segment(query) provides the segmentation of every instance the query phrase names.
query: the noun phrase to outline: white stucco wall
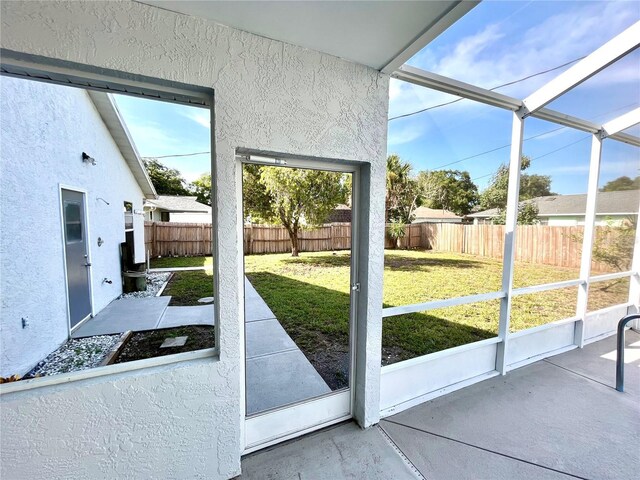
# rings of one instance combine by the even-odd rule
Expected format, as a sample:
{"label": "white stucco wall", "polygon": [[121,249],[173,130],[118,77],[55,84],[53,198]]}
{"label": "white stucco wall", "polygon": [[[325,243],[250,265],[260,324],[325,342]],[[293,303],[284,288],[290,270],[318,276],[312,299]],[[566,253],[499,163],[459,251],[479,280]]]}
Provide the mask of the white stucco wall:
{"label": "white stucco wall", "polygon": [[[212,369],[210,360],[204,359],[169,366],[155,367],[124,374],[111,375],[60,386],[43,387],[36,396],[30,391],[15,393],[8,398],[2,398],[2,458],[0,476],[3,480],[65,480],[73,478],[89,480],[137,479],[208,479],[228,476],[228,469],[219,473],[219,466],[227,468],[235,463],[229,450],[220,450],[218,444],[235,444],[236,429],[228,425],[218,425],[212,430],[209,419],[220,417],[220,409],[226,408],[226,380]],[[197,472],[211,472],[208,477]]]}
{"label": "white stucco wall", "polygon": [[[92,286],[93,310],[96,314],[121,293],[119,244],[125,240],[124,232],[123,201],[131,201],[136,209],[141,209],[143,194],[87,93],[83,90],[6,77],[0,79],[1,117],[0,121],[1,201],[1,278],[2,302],[0,308],[0,340],[2,347],[0,362],[0,375],[24,374],[68,338],[68,326],[59,191],[59,184],[88,191],[85,198],[88,219]],[[143,235],[143,217],[137,214],[134,218],[135,235]],[[83,162],[81,156],[84,150],[97,160],[96,166]],[[28,327],[22,329],[21,318],[28,318]],[[96,243],[99,236],[104,242],[100,248]],[[101,282],[105,278],[112,280],[111,284]]]}
{"label": "white stucco wall", "polygon": [[[96,403],[114,418],[126,411],[127,404],[165,394],[166,430],[175,431],[174,448],[170,457],[155,449],[157,435],[138,436],[138,426],[156,423],[156,413],[140,410],[135,422],[123,423],[114,429],[107,415],[92,418],[93,408],[87,407],[75,421],[65,423],[57,430],[49,428],[47,402],[32,398],[24,405],[11,394],[2,395],[2,449],[4,474],[11,478],[52,478],[63,473],[69,478],[85,478],[66,467],[70,464],[85,472],[93,463],[92,457],[112,454],[110,437],[136,438],[136,457],[126,455],[125,460],[146,465],[148,477],[163,478],[168,458],[183,474],[179,478],[226,478],[240,473],[241,432],[244,420],[242,228],[238,189],[241,177],[234,150],[241,147],[370,163],[370,181],[365,183],[363,195],[370,200],[371,211],[363,215],[362,250],[367,253],[361,268],[367,288],[358,305],[367,319],[359,330],[359,342],[356,412],[362,423],[368,425],[378,420],[379,394],[385,172],[388,77],[370,69],[334,57],[234,30],[211,22],[131,2],[2,2],[1,44],[6,49],[214,88],[216,96],[216,144],[217,164],[214,174],[219,260],[219,360],[204,361],[198,372],[210,380],[189,387],[190,396],[206,397],[214,406],[196,419],[182,413],[190,407],[176,391],[183,385],[157,376],[131,390],[126,375],[112,384],[119,394],[113,403],[100,400],[106,388],[87,383],[59,387],[71,399],[74,388],[87,406]],[[26,444],[18,459],[9,453],[24,435],[24,427],[3,419],[17,415],[37,420],[28,434],[47,436],[52,444],[70,437],[70,432],[90,427],[92,434],[92,456],[82,456],[73,448],[56,450],[56,456],[42,455],[35,444]],[[117,477],[116,461],[106,465],[102,473]],[[203,455],[214,457],[215,465],[193,461]],[[44,460],[31,462],[36,455]],[[34,391],[33,397],[47,393]],[[210,450],[201,447],[210,442]]]}

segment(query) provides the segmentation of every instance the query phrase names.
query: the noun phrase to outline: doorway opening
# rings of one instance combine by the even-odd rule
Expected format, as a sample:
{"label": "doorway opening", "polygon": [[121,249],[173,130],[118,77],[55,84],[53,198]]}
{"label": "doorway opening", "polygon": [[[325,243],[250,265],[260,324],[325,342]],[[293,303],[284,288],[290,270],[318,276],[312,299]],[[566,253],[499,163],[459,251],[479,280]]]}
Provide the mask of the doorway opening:
{"label": "doorway opening", "polygon": [[[353,167],[319,162],[310,163],[300,160],[272,160],[250,156],[242,158],[243,185],[242,190],[244,229],[246,406],[248,447],[350,416],[352,394],[355,299],[358,292],[356,259],[357,233],[355,225],[357,174]],[[317,409],[313,419],[300,413],[310,409]],[[268,424],[276,428],[263,429]]]}

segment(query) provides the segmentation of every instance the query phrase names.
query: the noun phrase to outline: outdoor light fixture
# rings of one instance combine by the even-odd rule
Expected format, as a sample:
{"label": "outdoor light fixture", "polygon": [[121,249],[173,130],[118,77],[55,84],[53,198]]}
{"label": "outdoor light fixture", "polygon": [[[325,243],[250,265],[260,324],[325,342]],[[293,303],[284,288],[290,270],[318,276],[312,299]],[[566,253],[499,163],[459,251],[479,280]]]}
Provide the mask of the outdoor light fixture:
{"label": "outdoor light fixture", "polygon": [[96,165],[96,161],[93,157],[89,156],[86,152],[82,152],[82,157],[83,161],[87,163],[91,163],[92,165]]}

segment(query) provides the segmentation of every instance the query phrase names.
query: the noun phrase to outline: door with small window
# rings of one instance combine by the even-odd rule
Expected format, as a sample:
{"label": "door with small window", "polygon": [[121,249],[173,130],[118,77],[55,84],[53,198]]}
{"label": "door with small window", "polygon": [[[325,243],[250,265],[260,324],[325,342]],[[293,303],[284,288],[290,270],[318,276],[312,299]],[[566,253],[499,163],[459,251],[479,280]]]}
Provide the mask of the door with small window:
{"label": "door with small window", "polygon": [[67,289],[69,310],[70,328],[74,327],[91,315],[91,302],[89,270],[91,266],[89,261],[85,212],[85,193],[63,189],[61,191],[63,212],[64,242],[66,266]]}

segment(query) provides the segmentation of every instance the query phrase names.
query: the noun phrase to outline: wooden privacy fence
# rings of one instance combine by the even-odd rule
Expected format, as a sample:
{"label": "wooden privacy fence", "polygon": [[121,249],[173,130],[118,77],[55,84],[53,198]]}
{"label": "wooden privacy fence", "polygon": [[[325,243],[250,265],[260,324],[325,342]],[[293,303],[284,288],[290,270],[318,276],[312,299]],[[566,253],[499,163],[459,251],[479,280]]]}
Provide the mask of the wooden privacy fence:
{"label": "wooden privacy fence", "polygon": [[[503,257],[504,239],[504,226],[496,225],[430,224],[407,224],[405,237],[400,240],[400,248],[413,248],[432,249],[436,251],[468,254],[499,259]],[[583,226],[566,227],[533,225],[516,227],[516,261],[563,267],[580,268]],[[210,255],[212,251],[212,228],[210,224],[155,222],[145,222],[145,248],[152,258],[160,256],[191,256]],[[299,234],[299,247],[301,252],[344,250],[351,248],[351,223],[334,223],[311,229],[301,230]],[[244,227],[244,254],[281,253],[291,252],[290,240],[285,228],[277,226],[253,225]],[[606,265],[594,261],[591,268],[595,271],[607,270]],[[385,248],[395,248],[395,241],[385,234]]]}
{"label": "wooden privacy fence", "polygon": [[[159,256],[189,256],[212,255],[212,228],[210,224],[163,222],[145,222],[145,249],[152,259]],[[351,223],[334,223],[317,228],[299,230],[299,247],[302,252],[342,250],[351,249]],[[285,228],[276,226],[251,225],[244,227],[244,254],[277,253],[284,253],[292,251],[288,233]]]}
{"label": "wooden privacy fence", "polygon": [[[573,268],[580,269],[582,244],[584,226],[564,226],[518,225],[516,231],[515,260],[534,264]],[[428,248],[438,251],[451,252],[501,259],[504,254],[504,225],[423,224],[427,230]],[[616,241],[616,232],[611,231],[601,237],[601,246],[604,250]],[[592,270],[596,272],[611,271],[612,267],[592,259]]]}

